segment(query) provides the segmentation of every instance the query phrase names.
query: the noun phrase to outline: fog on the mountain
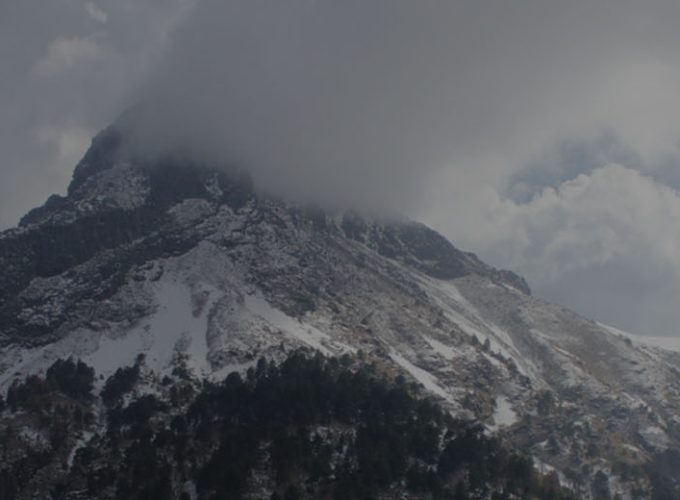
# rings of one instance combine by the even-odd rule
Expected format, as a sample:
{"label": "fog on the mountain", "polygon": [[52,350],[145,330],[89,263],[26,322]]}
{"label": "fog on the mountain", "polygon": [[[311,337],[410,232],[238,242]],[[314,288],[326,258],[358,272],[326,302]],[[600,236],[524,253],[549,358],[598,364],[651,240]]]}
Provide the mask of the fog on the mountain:
{"label": "fog on the mountain", "polygon": [[[543,2],[528,2],[520,8],[504,1],[415,2],[407,0],[348,1],[226,2],[200,1],[170,40],[164,61],[139,96],[148,105],[142,145],[164,149],[169,146],[244,164],[264,183],[326,200],[330,198],[407,210],[431,197],[430,184],[442,172],[452,194],[488,185],[498,189],[531,161],[564,139],[594,138],[609,130],[640,155],[640,163],[677,151],[677,127],[657,111],[680,107],[680,99],[661,101],[652,93],[663,90],[675,73],[662,60],[680,37],[661,14],[680,14],[680,7],[660,6],[650,15],[649,9],[581,1],[548,6]],[[646,24],[654,22],[654,38],[645,32]]]}
{"label": "fog on the mountain", "polygon": [[[3,46],[24,48],[2,54],[19,69],[0,81],[0,102],[15,118],[2,120],[0,144],[7,159],[0,208],[3,225],[21,204],[38,205],[47,191],[63,191],[74,162],[84,149],[87,137],[127,108],[137,108],[137,146],[147,153],[170,151],[248,168],[260,186],[278,193],[333,204],[404,213],[433,225],[461,247],[526,276],[536,292],[599,319],[643,333],[672,333],[679,319],[675,305],[680,296],[680,233],[672,230],[680,207],[678,168],[680,128],[680,61],[678,57],[680,4],[669,0],[540,2],[404,0],[311,0],[261,1],[175,0],[171,2],[87,2],[85,7],[55,0],[48,28],[37,5],[27,2],[12,7],[1,21]],[[39,35],[27,39],[17,27],[31,25]]]}
{"label": "fog on the mountain", "polygon": [[[634,207],[651,182],[653,191],[666,189],[641,175],[616,176],[611,161],[632,160],[628,168],[664,179],[669,159],[678,158],[678,127],[665,111],[680,108],[680,97],[669,86],[680,73],[671,49],[679,37],[670,20],[679,7],[659,2],[655,10],[624,4],[577,2],[550,4],[530,1],[521,7],[509,2],[316,1],[299,0],[286,2],[200,2],[172,39],[166,59],[140,99],[145,102],[139,143],[147,149],[172,147],[216,160],[248,167],[261,187],[315,201],[405,213],[428,220],[462,246],[525,274],[539,292],[606,321],[643,331],[671,333],[676,308],[646,316],[630,306],[637,293],[611,294],[610,284],[639,254],[637,247],[655,236],[640,233],[646,221],[607,220],[611,209],[663,218],[669,210]],[[553,190],[560,199],[569,194],[569,181],[580,174],[593,183],[608,173],[622,179],[599,195],[575,204],[569,198],[547,208]],[[672,267],[672,281],[655,289],[671,288],[672,293],[655,297],[653,302],[669,304],[680,296],[680,258],[665,253],[650,274],[666,276]],[[577,158],[561,158],[559,149],[566,139],[576,143]],[[632,153],[623,155],[600,137],[611,137]],[[581,287],[559,288],[577,274]],[[680,203],[676,194],[666,200],[674,212]],[[616,189],[630,190],[634,195],[620,200]],[[643,279],[640,294],[655,296]],[[597,239],[605,230],[615,232],[609,240]],[[577,209],[584,203],[592,208],[587,214]],[[680,247],[680,234],[668,244]]]}

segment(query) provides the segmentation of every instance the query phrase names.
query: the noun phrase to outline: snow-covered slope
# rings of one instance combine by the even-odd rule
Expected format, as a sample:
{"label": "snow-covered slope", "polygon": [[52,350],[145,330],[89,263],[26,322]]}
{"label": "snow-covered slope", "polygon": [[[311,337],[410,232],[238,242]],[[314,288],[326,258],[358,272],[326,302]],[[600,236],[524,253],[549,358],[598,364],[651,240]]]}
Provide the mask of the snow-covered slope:
{"label": "snow-covered slope", "polygon": [[19,228],[0,234],[0,393],[15,380],[46,369],[56,359],[72,356],[85,360],[103,377],[145,355],[145,364],[161,378],[180,361],[203,377],[220,378],[233,369],[247,369],[261,356],[277,359],[296,348],[307,347],[331,355],[350,354],[365,357],[387,371],[402,373],[438,398],[453,414],[483,422],[487,428],[532,454],[544,470],[558,470],[562,479],[588,498],[592,479],[600,470],[609,477],[611,488],[629,499],[633,490],[649,488],[644,475],[629,473],[680,449],[680,354],[638,340],[531,296],[525,282],[514,274],[487,266],[473,255],[458,250],[434,231],[414,222],[368,220],[351,213],[329,215],[314,207],[293,206],[256,192],[242,173],[168,161],[151,164],[119,156],[116,135],[109,131],[98,138],[76,172],[68,198],[54,198],[28,215]]}

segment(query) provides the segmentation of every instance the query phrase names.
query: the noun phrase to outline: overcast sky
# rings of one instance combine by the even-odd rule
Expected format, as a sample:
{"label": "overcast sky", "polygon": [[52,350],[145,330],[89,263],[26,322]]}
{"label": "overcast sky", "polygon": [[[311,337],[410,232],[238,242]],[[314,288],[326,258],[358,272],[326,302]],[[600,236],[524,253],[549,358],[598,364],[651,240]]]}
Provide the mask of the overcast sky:
{"label": "overcast sky", "polygon": [[8,227],[53,192],[64,193],[73,168],[94,135],[133,103],[146,103],[136,133],[148,150],[178,148],[209,159],[243,164],[265,188],[342,204],[400,212],[434,226],[461,248],[473,251],[495,266],[511,268],[526,277],[536,294],[573,308],[585,315],[638,333],[680,335],[680,29],[680,1],[655,1],[438,0],[4,0],[0,5],[0,227]]}

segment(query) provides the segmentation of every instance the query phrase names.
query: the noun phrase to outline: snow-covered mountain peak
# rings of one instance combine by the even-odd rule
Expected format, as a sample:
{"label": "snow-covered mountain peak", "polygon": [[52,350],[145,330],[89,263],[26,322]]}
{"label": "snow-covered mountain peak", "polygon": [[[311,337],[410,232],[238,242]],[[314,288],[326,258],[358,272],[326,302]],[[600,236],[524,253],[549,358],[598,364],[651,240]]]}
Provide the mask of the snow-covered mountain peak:
{"label": "snow-covered mountain peak", "polygon": [[591,480],[600,472],[609,476],[612,489],[629,498],[634,490],[650,486],[642,474],[623,475],[622,470],[638,470],[680,451],[680,354],[641,344],[625,335],[532,296],[524,280],[510,272],[497,270],[455,247],[442,236],[418,222],[370,219],[351,212],[331,217],[318,207],[293,205],[258,192],[246,174],[235,169],[215,168],[170,159],[149,161],[121,154],[121,136],[111,129],[97,138],[76,171],[67,197],[54,197],[24,218],[20,227],[0,234],[0,390],[26,375],[43,371],[57,359],[73,356],[90,363],[104,377],[135,362],[142,353],[151,385],[180,364],[201,377],[218,379],[233,369],[247,370],[261,356],[277,360],[296,349],[307,348],[332,356],[347,354],[365,359],[389,373],[403,373],[441,401],[453,414],[485,423],[488,429],[534,456],[545,470],[558,470],[564,483],[572,485],[587,499]]}

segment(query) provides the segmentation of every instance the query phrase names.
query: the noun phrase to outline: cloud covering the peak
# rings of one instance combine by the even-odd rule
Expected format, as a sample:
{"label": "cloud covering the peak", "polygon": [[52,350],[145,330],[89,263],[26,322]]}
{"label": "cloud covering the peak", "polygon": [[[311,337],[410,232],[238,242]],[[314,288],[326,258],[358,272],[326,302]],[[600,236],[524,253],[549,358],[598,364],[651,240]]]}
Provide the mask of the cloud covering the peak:
{"label": "cloud covering the peak", "polygon": [[[680,8],[660,1],[656,9],[638,8],[632,2],[613,9],[613,2],[593,3],[580,0],[553,5],[537,2],[470,1],[351,0],[238,1],[222,2],[207,0],[198,3],[186,22],[174,33],[164,61],[142,95],[148,104],[143,143],[163,148],[170,144],[248,165],[262,183],[327,200],[337,198],[350,204],[365,203],[406,211],[416,210],[427,196],[426,185],[442,168],[463,182],[470,175],[501,185],[536,155],[567,139],[589,139],[606,133],[614,136],[640,155],[645,162],[657,163],[677,155],[680,128],[671,117],[680,110],[677,86],[680,70],[671,47],[680,40],[665,16],[680,15]],[[654,27],[653,38],[645,30]]]}
{"label": "cloud covering the peak", "polygon": [[680,300],[680,235],[676,228],[680,182],[680,35],[680,2],[616,0],[559,2],[483,0],[183,0],[142,2],[103,0],[92,2],[11,0],[0,18],[0,52],[11,70],[0,79],[0,105],[8,111],[0,121],[0,142],[4,163],[0,188],[0,224],[7,226],[52,191],[63,191],[88,134],[109,124],[123,110],[139,103],[134,130],[138,146],[148,153],[173,150],[212,161],[241,164],[251,170],[259,185],[280,193],[332,203],[406,213],[433,225],[460,247],[474,251],[493,264],[511,268],[527,276],[535,292],[602,320],[643,333],[679,334],[680,314],[674,304]]}

